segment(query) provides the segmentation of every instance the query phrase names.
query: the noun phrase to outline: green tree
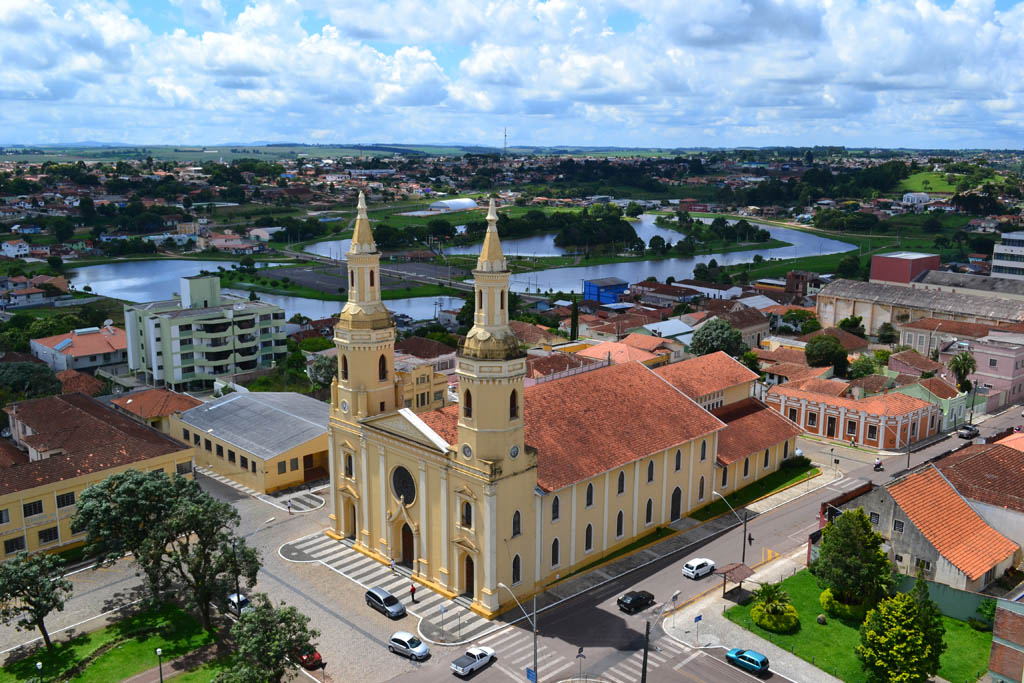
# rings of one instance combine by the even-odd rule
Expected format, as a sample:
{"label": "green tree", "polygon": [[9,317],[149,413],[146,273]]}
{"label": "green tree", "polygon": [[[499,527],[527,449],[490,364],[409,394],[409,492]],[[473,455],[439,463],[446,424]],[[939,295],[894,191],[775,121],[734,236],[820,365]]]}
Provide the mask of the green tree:
{"label": "green tree", "polygon": [[922,225],[922,229],[927,233],[936,234],[941,232],[943,228],[942,222],[934,215],[927,218]]}
{"label": "green tree", "polygon": [[837,338],[826,334],[820,334],[808,341],[805,347],[805,358],[810,367],[819,367],[832,366],[836,376],[844,376],[847,368],[847,353]]}
{"label": "green tree", "polygon": [[29,363],[0,363],[0,390],[10,396],[25,399],[52,395],[60,392],[62,387],[60,382],[49,367],[41,363]]}
{"label": "green tree", "polygon": [[42,553],[31,554],[22,551],[0,564],[0,622],[7,624],[14,622],[16,630],[38,629],[47,648],[53,647],[50,637],[45,625],[45,618],[54,611],[62,611],[73,587],[70,581],[63,577],[64,559],[58,555]]}
{"label": "green tree", "polygon": [[625,215],[629,217],[636,217],[640,216],[643,212],[643,208],[635,201],[630,201],[625,210]]}
{"label": "green tree", "polygon": [[72,222],[65,218],[61,218],[54,221],[51,225],[51,229],[58,243],[63,243],[69,240],[74,235],[74,226]]}
{"label": "green tree", "polygon": [[962,391],[970,391],[971,384],[967,377],[977,369],[976,362],[973,356],[970,352],[965,350],[958,353],[951,358],[948,365],[949,369],[956,376],[958,389]]}
{"label": "green tree", "polygon": [[870,611],[860,629],[860,642],[856,651],[870,683],[924,683],[929,680],[929,665],[930,649],[917,625],[917,608],[912,597],[906,594],[898,594],[879,603],[877,607]]}
{"label": "green tree", "polygon": [[854,279],[859,278],[861,269],[861,263],[859,257],[853,253],[849,253],[841,259],[837,267],[837,273],[841,278]]}
{"label": "green tree", "polygon": [[870,356],[862,355],[851,364],[848,371],[848,379],[856,379],[874,374],[875,370],[875,365],[873,360]]}
{"label": "green tree", "polygon": [[838,328],[862,338],[866,338],[866,333],[861,316],[851,316],[840,320],[837,324]]}
{"label": "green tree", "polygon": [[50,268],[54,271],[58,273],[63,272],[64,267],[64,263],[61,257],[57,255],[52,255],[47,257],[47,263]]}
{"label": "green tree", "polygon": [[745,351],[740,358],[740,362],[753,372],[760,374],[761,372],[760,363],[757,354],[753,351]]}
{"label": "green tree", "polygon": [[[238,660],[233,669],[243,669],[259,673],[259,680],[280,682],[289,668],[289,658],[292,653],[312,648],[312,641],[320,636],[319,631],[309,627],[309,618],[294,607],[283,604],[276,609],[265,594],[259,593],[254,595],[251,604],[252,608],[242,613],[231,629],[232,636],[238,646]],[[218,677],[216,681],[236,681],[240,672],[233,671],[225,679]]]}
{"label": "green tree", "polygon": [[94,219],[96,215],[95,205],[93,200],[90,196],[85,196],[80,199],[78,208],[82,222],[89,223]]}
{"label": "green tree", "polygon": [[803,322],[800,327],[800,331],[803,336],[822,329],[822,325],[816,318],[812,318]]}
{"label": "green tree", "polygon": [[882,535],[873,530],[870,520],[861,507],[845,511],[824,528],[818,557],[813,566],[813,573],[821,587],[829,589],[839,602],[849,605],[871,605],[888,593],[894,583],[893,569],[884,548]]}
{"label": "green tree", "polygon": [[255,272],[255,259],[250,255],[243,255],[239,260],[239,269],[249,273]]}
{"label": "green tree", "polygon": [[877,333],[877,342],[883,344],[895,344],[898,340],[898,334],[890,322],[884,322],[879,327]]}
{"label": "green tree", "polygon": [[764,583],[757,589],[752,592],[751,597],[754,603],[761,604],[766,614],[777,615],[785,613],[785,608],[792,602],[788,593],[787,593],[780,582],[775,583]]}
{"label": "green tree", "polygon": [[648,246],[652,251],[660,255],[666,253],[668,246],[664,238],[659,235],[654,235],[649,241]]}
{"label": "green tree", "polygon": [[301,340],[299,344],[300,350],[311,353],[325,350],[333,347],[333,343],[329,340],[322,336],[316,336]]}
{"label": "green tree", "polygon": [[312,380],[322,386],[329,386],[338,373],[338,363],[337,359],[329,356],[321,355],[317,355],[313,360],[309,368],[309,374]]}
{"label": "green tree", "polygon": [[942,615],[937,605],[930,597],[928,583],[919,572],[912,590],[910,594],[917,608],[917,627],[929,649],[926,659],[926,670],[928,674],[935,675],[940,667],[940,657],[947,647],[944,642],[945,628],[942,619]]}
{"label": "green tree", "polygon": [[743,341],[741,333],[724,320],[715,318],[701,326],[693,335],[689,349],[690,353],[699,356],[704,355],[718,351],[722,351],[733,357],[739,357],[749,349]]}

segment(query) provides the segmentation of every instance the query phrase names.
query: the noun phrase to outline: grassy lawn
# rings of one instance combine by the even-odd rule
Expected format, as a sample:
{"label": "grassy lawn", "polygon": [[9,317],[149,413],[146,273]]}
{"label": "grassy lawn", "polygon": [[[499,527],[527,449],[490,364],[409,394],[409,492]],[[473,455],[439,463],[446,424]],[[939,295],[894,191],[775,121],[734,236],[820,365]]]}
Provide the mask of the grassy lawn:
{"label": "grassy lawn", "polygon": [[50,650],[40,647],[33,654],[0,669],[0,683],[34,680],[37,675],[35,664],[39,660],[43,665],[43,672],[45,680],[56,680],[64,678],[70,670],[105,645],[120,643],[93,661],[76,680],[96,683],[120,680],[155,666],[155,649],[159,647],[163,649],[165,659],[173,659],[213,642],[213,636],[204,630],[195,618],[173,605],[164,605],[157,609],[133,616],[105,628],[84,634],[71,640],[58,643]]}
{"label": "grassy lawn", "polygon": [[[796,655],[845,681],[862,682],[865,677],[855,651],[860,641],[858,624],[830,618],[824,627],[815,622],[817,615],[823,612],[819,602],[820,589],[812,575],[805,570],[783,581],[783,585],[789,594],[800,616],[801,628],[793,634],[782,635],[771,633],[753,624],[749,617],[750,605],[737,605],[726,611],[726,617],[737,624],[783,648],[792,650]],[[986,672],[992,633],[978,632],[965,623],[943,616],[946,632],[947,650],[941,658],[939,676],[953,683],[977,680],[977,674]]]}
{"label": "grassy lawn", "polygon": [[173,680],[177,683],[209,683],[215,679],[217,675],[231,667],[234,662],[234,655],[227,655],[211,661],[198,668],[184,673],[180,675],[175,676]]}
{"label": "grassy lawn", "polygon": [[548,584],[549,586],[557,583],[575,575],[588,571],[599,565],[604,564],[612,560],[659,541],[670,536],[675,535],[677,531],[668,527],[657,527],[656,529],[634,541],[602,557],[571,572]]}
{"label": "grassy lawn", "polygon": [[[955,186],[948,183],[946,179],[946,174],[934,172],[918,172],[901,181],[896,189],[900,192],[932,192],[951,193],[955,192]],[[923,186],[926,180],[928,183],[928,187]]]}
{"label": "grassy lawn", "polygon": [[[727,496],[728,503],[737,508],[776,491],[808,479],[820,473],[818,468],[811,466],[801,468],[793,468],[781,469]],[[729,511],[728,505],[721,498],[716,498],[713,502],[688,515],[700,521],[705,521]]]}

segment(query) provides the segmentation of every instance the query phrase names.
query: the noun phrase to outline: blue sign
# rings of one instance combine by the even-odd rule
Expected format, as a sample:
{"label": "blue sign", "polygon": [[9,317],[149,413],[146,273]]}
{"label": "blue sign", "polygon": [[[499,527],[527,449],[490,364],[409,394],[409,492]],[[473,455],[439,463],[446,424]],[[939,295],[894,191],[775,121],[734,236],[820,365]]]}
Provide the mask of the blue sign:
{"label": "blue sign", "polygon": [[536,673],[532,668],[526,667],[526,674],[527,680],[531,683],[536,683],[537,679]]}
{"label": "blue sign", "polygon": [[697,615],[696,617],[695,615],[694,622],[696,623],[701,621],[702,619],[702,615]]}

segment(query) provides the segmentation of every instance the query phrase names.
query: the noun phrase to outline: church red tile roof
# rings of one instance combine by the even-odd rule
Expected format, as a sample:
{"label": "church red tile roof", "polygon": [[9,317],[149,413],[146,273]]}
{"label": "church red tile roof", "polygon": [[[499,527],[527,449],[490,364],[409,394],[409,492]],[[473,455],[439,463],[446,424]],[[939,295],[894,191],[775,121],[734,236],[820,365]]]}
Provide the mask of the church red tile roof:
{"label": "church red tile roof", "polygon": [[598,361],[610,358],[611,362],[617,364],[623,364],[635,361],[649,361],[656,358],[656,354],[619,342],[606,341],[578,351],[577,355]]}
{"label": "church red tile roof", "polygon": [[988,525],[967,503],[933,465],[923,470],[912,474],[888,486],[890,494],[915,527],[922,533],[941,555],[973,581],[981,577],[990,569],[1016,552],[1019,546]]}
{"label": "church red tile roof", "polygon": [[712,411],[714,416],[726,423],[726,428],[718,433],[718,460],[721,464],[730,465],[739,461],[751,454],[760,453],[769,447],[800,435],[802,431],[798,426],[776,411],[754,398],[750,398],[727,405]]}
{"label": "church red tile roof", "polygon": [[[525,443],[537,451],[538,484],[544,491],[552,491],[722,429],[723,423],[639,362],[612,366],[524,388]],[[458,406],[453,406],[420,414],[419,418],[450,444],[457,445]]]}
{"label": "church red tile roof", "polygon": [[696,398],[746,382],[757,379],[758,375],[725,353],[720,351],[657,368],[656,372],[673,386],[689,396]]}

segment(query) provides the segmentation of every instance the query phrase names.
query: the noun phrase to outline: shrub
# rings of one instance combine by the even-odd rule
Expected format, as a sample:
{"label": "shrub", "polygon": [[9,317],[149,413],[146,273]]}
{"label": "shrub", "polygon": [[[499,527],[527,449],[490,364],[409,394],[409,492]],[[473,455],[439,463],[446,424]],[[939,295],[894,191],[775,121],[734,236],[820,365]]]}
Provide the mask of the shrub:
{"label": "shrub", "polygon": [[776,633],[790,633],[797,630],[800,626],[798,613],[795,607],[791,604],[786,605],[784,611],[780,614],[769,614],[764,610],[764,605],[757,603],[751,608],[750,612],[751,618],[755,624],[769,631]]}
{"label": "shrub", "polygon": [[782,461],[781,467],[788,469],[797,469],[809,467],[812,464],[810,459],[806,456],[800,455],[802,456],[796,456]]}
{"label": "shrub", "polygon": [[968,617],[967,622],[974,630],[984,632],[991,631],[993,627],[993,623],[972,617]]}
{"label": "shrub", "polygon": [[819,601],[822,607],[830,616],[844,620],[844,621],[863,622],[867,612],[867,607],[864,605],[848,605],[840,602],[833,597],[831,589],[826,588],[820,595]]}

